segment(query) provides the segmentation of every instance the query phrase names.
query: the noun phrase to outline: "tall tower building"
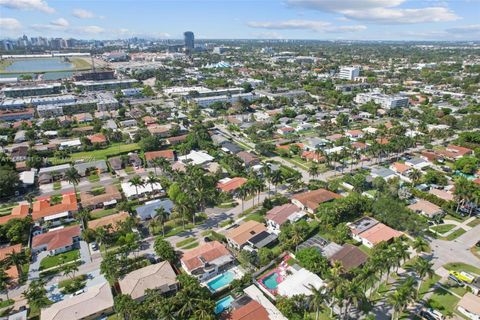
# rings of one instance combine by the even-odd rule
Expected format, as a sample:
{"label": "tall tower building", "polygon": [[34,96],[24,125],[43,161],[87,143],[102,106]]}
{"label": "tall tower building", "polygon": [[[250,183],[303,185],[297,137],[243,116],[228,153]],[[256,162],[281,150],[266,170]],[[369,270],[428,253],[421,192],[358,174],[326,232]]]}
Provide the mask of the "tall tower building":
{"label": "tall tower building", "polygon": [[188,52],[192,52],[194,48],[194,33],[190,31],[186,31],[185,33],[184,31],[184,42],[185,50]]}

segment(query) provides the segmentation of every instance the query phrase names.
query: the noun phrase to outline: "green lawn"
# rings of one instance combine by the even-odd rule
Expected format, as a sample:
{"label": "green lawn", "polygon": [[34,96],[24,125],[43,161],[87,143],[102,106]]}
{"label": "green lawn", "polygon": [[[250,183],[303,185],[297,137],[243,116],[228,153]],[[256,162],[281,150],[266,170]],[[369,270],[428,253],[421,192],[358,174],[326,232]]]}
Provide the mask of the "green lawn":
{"label": "green lawn", "polygon": [[117,209],[115,208],[111,208],[109,209],[95,210],[90,212],[90,215],[92,219],[97,219],[113,214],[117,212]]}
{"label": "green lawn", "polygon": [[248,221],[252,220],[262,223],[266,222],[265,221],[265,217],[263,215],[256,213],[252,213],[250,214],[249,214],[245,217],[244,221]]}
{"label": "green lawn", "polygon": [[439,225],[433,226],[429,229],[431,229],[441,234],[443,234],[449,231],[455,227],[455,225],[453,224],[443,224]]}
{"label": "green lawn", "polygon": [[88,178],[89,182],[94,183],[100,181],[100,177],[96,174],[92,174],[94,175],[89,175]]}
{"label": "green lawn", "polygon": [[176,247],[183,247],[191,243],[196,241],[196,238],[192,237],[190,238],[188,238],[178,242],[176,245]]}
{"label": "green lawn", "polygon": [[461,229],[458,229],[453,232],[446,237],[442,238],[442,240],[452,241],[453,240],[464,234],[466,231],[464,229],[460,228]]}
{"label": "green lawn", "polygon": [[183,247],[182,248],[182,249],[187,250],[192,249],[200,245],[199,244],[198,242],[193,242]]}
{"label": "green lawn", "polygon": [[474,220],[467,224],[469,226],[473,228],[474,227],[480,224],[480,218],[478,218]]}
{"label": "green lawn", "polygon": [[5,308],[14,304],[14,300],[10,299],[8,300],[4,300],[0,302],[0,309]]}
{"label": "green lawn", "polygon": [[371,249],[366,246],[362,244],[362,245],[358,247],[359,249],[365,253],[370,256],[372,252],[372,249]]}
{"label": "green lawn", "polygon": [[430,278],[427,278],[427,279],[423,281],[420,287],[419,294],[419,298],[421,298],[427,293],[430,291],[434,284],[438,282],[441,278],[441,277],[435,274]]}
{"label": "green lawn", "polygon": [[56,190],[60,190],[61,188],[61,182],[59,181],[55,181],[53,184],[53,189]]}
{"label": "green lawn", "polygon": [[63,261],[63,263],[67,263],[79,259],[80,256],[78,248],[74,250],[63,253],[53,256],[48,256],[43,259],[40,263],[40,270],[43,270],[51,268],[60,265]]}
{"label": "green lawn", "polygon": [[447,291],[441,288],[435,288],[434,292],[430,298],[427,302],[427,306],[439,311],[446,316],[454,313],[456,305],[460,299],[453,295]]}
{"label": "green lawn", "polygon": [[127,174],[133,174],[135,171],[133,167],[132,166],[128,166],[124,169]]}
{"label": "green lawn", "polygon": [[65,159],[50,158],[51,162],[58,164],[78,160],[82,159],[89,160],[107,160],[107,158],[121,154],[126,153],[140,149],[137,143],[127,144],[115,143],[104,149],[102,149],[91,151],[72,153],[69,158]]}
{"label": "green lawn", "polygon": [[61,288],[65,287],[72,284],[73,282],[77,280],[84,281],[87,279],[87,275],[84,274],[82,275],[77,276],[73,279],[68,278],[70,279],[63,280],[58,283],[58,287]]}
{"label": "green lawn", "polygon": [[459,262],[454,262],[456,263],[449,263],[444,265],[443,267],[448,270],[451,271],[459,271],[457,272],[463,271],[478,274],[476,275],[480,275],[480,268],[474,266]]}

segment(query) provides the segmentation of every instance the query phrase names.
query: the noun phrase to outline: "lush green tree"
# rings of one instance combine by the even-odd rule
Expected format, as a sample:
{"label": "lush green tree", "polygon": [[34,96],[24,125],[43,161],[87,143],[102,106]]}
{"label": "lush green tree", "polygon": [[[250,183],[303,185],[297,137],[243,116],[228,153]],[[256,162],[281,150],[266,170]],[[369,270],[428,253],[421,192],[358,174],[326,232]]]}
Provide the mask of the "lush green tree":
{"label": "lush green tree", "polygon": [[176,254],[174,249],[169,242],[160,237],[157,237],[154,243],[154,250],[157,256],[158,256],[163,260],[171,262],[174,262],[177,258]]}
{"label": "lush green tree", "polygon": [[32,280],[29,285],[28,289],[24,291],[23,296],[27,299],[30,306],[34,308],[39,309],[43,307],[48,306],[51,302],[47,297],[47,292],[45,288],[45,284],[43,280]]}
{"label": "lush green tree", "polygon": [[10,166],[4,165],[0,165],[0,198],[7,198],[14,195],[17,190],[20,183],[19,174]]}
{"label": "lush green tree", "polygon": [[296,258],[299,262],[301,266],[313,272],[318,274],[325,275],[328,268],[328,261],[317,249],[313,247],[303,248],[299,250],[296,254]]}
{"label": "lush green tree", "polygon": [[475,157],[471,156],[464,156],[457,160],[456,161],[454,165],[455,169],[465,174],[471,175],[475,173],[478,167],[479,161],[480,160]]}
{"label": "lush green tree", "polygon": [[76,188],[79,182],[81,177],[76,168],[72,167],[70,167],[70,168],[66,170],[64,174],[65,178],[69,183],[73,185],[75,194],[77,193],[77,192]]}

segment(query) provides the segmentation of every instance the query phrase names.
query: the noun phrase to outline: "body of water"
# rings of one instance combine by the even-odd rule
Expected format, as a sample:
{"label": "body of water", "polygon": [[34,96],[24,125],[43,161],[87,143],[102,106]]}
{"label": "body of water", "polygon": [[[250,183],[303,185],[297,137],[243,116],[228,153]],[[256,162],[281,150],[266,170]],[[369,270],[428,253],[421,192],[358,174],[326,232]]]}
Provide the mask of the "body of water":
{"label": "body of water", "polygon": [[3,71],[8,73],[0,73],[1,78],[19,77],[23,75],[29,75],[35,78],[38,76],[45,80],[56,80],[71,77],[75,68],[74,64],[57,57],[53,57],[51,58],[38,58],[18,59],[14,59],[12,63],[3,69]]}

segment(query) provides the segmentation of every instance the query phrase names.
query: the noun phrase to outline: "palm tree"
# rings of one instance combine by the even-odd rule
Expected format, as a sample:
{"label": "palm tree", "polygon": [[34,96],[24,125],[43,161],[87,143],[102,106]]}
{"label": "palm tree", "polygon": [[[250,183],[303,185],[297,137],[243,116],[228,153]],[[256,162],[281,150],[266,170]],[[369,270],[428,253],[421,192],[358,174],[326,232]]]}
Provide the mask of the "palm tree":
{"label": "palm tree", "polygon": [[428,243],[425,239],[421,237],[417,237],[414,241],[412,246],[416,251],[417,253],[429,251],[430,247]]}
{"label": "palm tree", "polygon": [[75,167],[71,166],[73,167],[71,167],[65,171],[64,175],[66,180],[71,184],[73,185],[75,194],[77,193],[76,187],[80,181],[81,176],[80,175]]}
{"label": "palm tree", "polygon": [[4,290],[7,298],[7,300],[9,300],[8,289],[12,279],[4,269],[5,268],[0,268],[0,292]]}
{"label": "palm tree", "polygon": [[242,201],[242,215],[244,212],[244,202],[248,196],[248,190],[245,185],[243,185],[239,188],[238,193],[238,195]]}
{"label": "palm tree", "polygon": [[273,171],[271,177],[271,182],[274,184],[275,188],[275,193],[277,193],[277,186],[282,183],[283,183],[284,179],[284,178],[280,170],[275,170],[277,171]]}
{"label": "palm tree", "polygon": [[149,174],[147,178],[147,179],[146,183],[151,185],[152,191],[154,190],[155,184],[159,182],[158,178],[155,176],[151,174]]}
{"label": "palm tree", "polygon": [[400,312],[403,308],[403,307],[406,303],[406,296],[400,291],[398,290],[393,292],[393,293],[389,295],[387,300],[389,304],[393,307],[392,318],[390,319],[394,320],[397,312],[401,313]]}
{"label": "palm tree", "polygon": [[422,175],[422,174],[419,169],[413,168],[410,174],[410,178],[411,178],[414,185],[416,185],[421,177]]}
{"label": "palm tree", "polygon": [[71,264],[67,264],[62,267],[64,276],[69,276],[72,281],[75,277],[75,273],[79,271],[78,266],[76,263],[69,263]]}
{"label": "palm tree", "polygon": [[308,172],[310,176],[316,178],[314,177],[318,176],[319,172],[319,168],[317,164],[316,163],[312,163],[310,167],[309,168]]}
{"label": "palm tree", "polygon": [[417,297],[418,296],[421,285],[425,277],[432,278],[434,274],[434,272],[432,268],[433,267],[433,263],[423,258],[419,257],[415,262],[413,266],[413,270],[416,272],[420,279],[416,292]]}
{"label": "palm tree", "polygon": [[136,191],[137,197],[139,196],[138,189],[138,187],[146,185],[145,184],[145,183],[141,177],[137,175],[134,175],[129,181],[130,185],[135,187]]}
{"label": "palm tree", "polygon": [[158,207],[160,208],[155,209],[156,214],[153,220],[159,220],[162,227],[162,234],[164,238],[165,236],[165,227],[164,229],[165,223],[169,217],[169,213],[162,207]]}
{"label": "palm tree", "polygon": [[32,211],[32,205],[35,198],[34,194],[30,192],[26,196],[25,194],[25,199],[28,203],[29,205],[29,213],[33,212]]}
{"label": "palm tree", "polygon": [[326,300],[326,296],[323,288],[318,289],[313,286],[314,285],[309,285],[308,289],[310,290],[311,294],[308,298],[308,305],[310,310],[315,311],[315,320],[319,320],[320,311],[321,311]]}
{"label": "palm tree", "polygon": [[462,177],[459,177],[455,182],[455,186],[454,195],[456,199],[457,203],[456,213],[460,208],[460,207],[465,201],[468,197],[470,191],[468,190],[469,188],[469,182],[466,178]]}
{"label": "palm tree", "polygon": [[11,265],[15,266],[18,272],[19,276],[21,279],[23,275],[23,271],[22,266],[23,265],[28,262],[29,258],[24,250],[19,250],[21,251],[12,251],[6,255],[6,261],[7,265]]}
{"label": "palm tree", "polygon": [[90,216],[88,211],[84,209],[77,212],[76,215],[78,219],[81,223],[84,231],[85,230],[86,230],[87,221],[89,220]]}

